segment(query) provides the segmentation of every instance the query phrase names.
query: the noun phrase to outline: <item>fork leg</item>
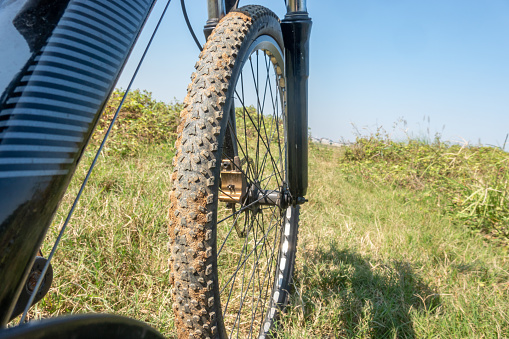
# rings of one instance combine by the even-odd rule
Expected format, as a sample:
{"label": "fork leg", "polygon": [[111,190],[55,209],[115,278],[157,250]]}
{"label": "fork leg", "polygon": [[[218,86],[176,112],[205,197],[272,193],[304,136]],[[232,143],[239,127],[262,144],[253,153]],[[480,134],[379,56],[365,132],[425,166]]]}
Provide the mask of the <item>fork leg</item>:
{"label": "fork leg", "polygon": [[233,9],[237,7],[239,0],[207,0],[208,12],[208,19],[204,27],[205,38],[208,39],[208,37],[219,21],[219,20]]}
{"label": "fork leg", "polygon": [[306,1],[307,0],[288,0],[287,3],[287,11],[288,13],[295,12],[307,12]]}
{"label": "fork leg", "polygon": [[288,170],[290,190],[293,205],[304,202],[308,183],[308,90],[307,81],[309,74],[309,41],[312,22],[307,13],[305,0],[287,0],[287,13],[281,24],[285,48],[285,59],[287,102],[287,117],[286,121],[288,134]]}

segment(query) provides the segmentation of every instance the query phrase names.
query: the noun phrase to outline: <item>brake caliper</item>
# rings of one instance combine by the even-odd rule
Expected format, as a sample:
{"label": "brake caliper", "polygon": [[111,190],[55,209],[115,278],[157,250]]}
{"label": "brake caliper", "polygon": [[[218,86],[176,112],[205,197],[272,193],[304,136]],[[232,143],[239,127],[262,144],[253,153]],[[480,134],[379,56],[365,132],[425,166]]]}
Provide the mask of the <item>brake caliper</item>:
{"label": "brake caliper", "polygon": [[233,162],[227,158],[222,160],[220,177],[221,179],[221,190],[219,193],[219,200],[223,202],[237,204],[242,204],[247,192],[247,185],[246,178],[241,169],[241,162],[239,157],[235,155]]}
{"label": "brake caliper", "polygon": [[237,221],[240,217],[236,215],[236,203],[241,205],[245,200],[247,193],[247,184],[246,177],[241,169],[242,164],[239,157],[235,155],[233,162],[229,159],[222,159],[220,178],[221,178],[221,189],[219,193],[219,201],[226,202],[228,207],[232,210],[234,221],[234,225],[238,236],[241,238],[245,238],[245,229],[241,229]]}

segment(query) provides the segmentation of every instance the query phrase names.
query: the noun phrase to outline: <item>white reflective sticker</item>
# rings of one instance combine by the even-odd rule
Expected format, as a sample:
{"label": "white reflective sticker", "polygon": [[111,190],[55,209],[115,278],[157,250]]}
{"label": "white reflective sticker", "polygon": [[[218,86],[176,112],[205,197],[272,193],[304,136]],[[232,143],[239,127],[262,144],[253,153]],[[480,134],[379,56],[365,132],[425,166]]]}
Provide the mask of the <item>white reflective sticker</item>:
{"label": "white reflective sticker", "polygon": [[283,270],[285,269],[286,263],[286,258],[282,258],[281,262],[280,263],[280,269]]}
{"label": "white reflective sticker", "polygon": [[264,325],[264,329],[267,333],[269,331],[270,327],[270,322],[267,321]]}
{"label": "white reflective sticker", "polygon": [[275,303],[277,303],[279,298],[279,291],[276,291],[273,296],[273,299]]}

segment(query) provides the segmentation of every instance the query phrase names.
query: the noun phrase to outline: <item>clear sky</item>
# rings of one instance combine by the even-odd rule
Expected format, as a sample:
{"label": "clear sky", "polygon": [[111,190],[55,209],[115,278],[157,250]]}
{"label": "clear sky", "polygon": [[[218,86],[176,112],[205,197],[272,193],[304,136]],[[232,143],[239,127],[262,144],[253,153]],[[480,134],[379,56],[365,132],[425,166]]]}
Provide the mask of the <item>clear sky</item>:
{"label": "clear sky", "polygon": [[[309,123],[312,135],[337,140],[355,140],[355,129],[364,134],[374,132],[380,126],[396,138],[403,138],[405,133],[420,137],[434,136],[437,132],[442,134],[443,139],[455,142],[465,141],[502,146],[509,131],[509,0],[308,0],[308,10],[313,20],[311,43],[309,90]],[[156,99],[168,102],[175,99],[182,101],[199,52],[186,27],[178,0],[172,0],[165,20],[133,87],[151,91]],[[203,44],[202,28],[207,18],[206,0],[186,0],[188,12],[193,27]],[[125,88],[135,60],[141,55],[138,47],[148,40],[144,33],[118,85]],[[256,2],[272,9],[281,17],[285,14],[284,0],[265,1]],[[157,4],[147,28],[154,26],[163,4]],[[251,3],[241,0],[240,5]]]}

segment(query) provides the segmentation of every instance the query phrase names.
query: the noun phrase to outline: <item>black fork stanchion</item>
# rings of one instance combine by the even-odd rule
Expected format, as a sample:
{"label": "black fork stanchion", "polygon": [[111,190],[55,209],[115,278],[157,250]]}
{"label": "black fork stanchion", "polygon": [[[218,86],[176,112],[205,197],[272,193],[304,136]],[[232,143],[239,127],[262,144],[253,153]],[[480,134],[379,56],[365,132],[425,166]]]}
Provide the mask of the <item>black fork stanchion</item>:
{"label": "black fork stanchion", "polygon": [[309,44],[312,22],[307,12],[305,0],[287,0],[287,13],[281,24],[285,48],[285,60],[287,104],[287,116],[286,120],[287,140],[289,186],[293,204],[304,203],[308,182],[308,87],[307,82],[309,75]]}

